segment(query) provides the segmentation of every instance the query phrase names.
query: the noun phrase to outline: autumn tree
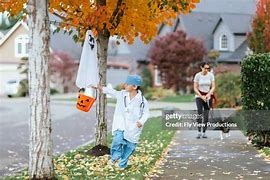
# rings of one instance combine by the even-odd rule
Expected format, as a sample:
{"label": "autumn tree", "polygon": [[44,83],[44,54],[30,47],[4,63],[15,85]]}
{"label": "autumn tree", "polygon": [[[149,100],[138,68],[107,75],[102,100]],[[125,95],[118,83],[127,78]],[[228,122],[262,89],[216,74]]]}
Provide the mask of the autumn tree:
{"label": "autumn tree", "polygon": [[252,25],[252,32],[250,33],[248,33],[248,37],[249,47],[253,52],[257,53],[270,52],[270,20],[269,22],[270,16],[270,1],[268,0],[259,0],[257,3],[256,14],[253,20]]}
{"label": "autumn tree", "polygon": [[[107,53],[109,38],[111,36],[115,36],[131,44],[134,40],[135,37],[140,37],[140,39],[147,43],[157,34],[159,24],[163,23],[168,24],[172,23],[172,18],[175,18],[180,12],[187,13],[193,8],[195,8],[195,3],[199,3],[199,0],[171,0],[167,1],[161,0],[154,1],[150,0],[140,0],[136,1],[130,0],[113,0],[109,1],[103,0],[90,1],[82,0],[75,1],[55,0],[50,0],[50,11],[62,19],[59,26],[66,29],[76,28],[77,34],[72,37],[77,41],[83,41],[85,33],[88,29],[92,30],[96,36],[98,44],[99,74],[101,86],[106,84],[106,75]],[[107,131],[106,108],[106,98],[104,94],[98,94],[97,113],[98,121],[96,131],[96,138],[95,143],[96,145],[100,144],[105,145],[107,144]]]}
{"label": "autumn tree", "polygon": [[[100,85],[106,85],[106,72],[108,44],[110,36],[116,36],[131,44],[135,37],[140,37],[146,44],[156,35],[159,24],[163,23],[168,24],[172,23],[172,18],[176,18],[181,13],[187,13],[191,11],[200,0],[137,0],[95,0],[91,1],[87,0],[78,0],[74,1],[66,0],[49,0],[50,12],[62,19],[56,23],[61,28],[68,30],[75,28],[77,35],[73,36],[74,40],[79,41],[83,40],[87,30],[92,30],[97,38],[98,46],[98,54]],[[30,123],[31,127],[30,158],[29,168],[30,178],[45,178],[50,179],[52,175],[52,166],[51,129],[49,96],[48,71],[48,58],[49,30],[47,8],[47,4],[48,0],[43,1],[33,0],[0,0],[0,12],[7,11],[12,15],[18,14],[26,7],[29,14],[30,40],[29,75],[30,79],[29,84],[30,88],[31,114]],[[96,139],[95,144],[107,145],[106,96],[99,93],[97,107],[97,113],[98,121],[96,131]],[[39,153],[41,149],[43,153]]]}
{"label": "autumn tree", "polygon": [[153,46],[150,50],[150,58],[153,64],[157,66],[157,67],[160,72],[161,80],[166,88],[171,88],[175,90],[179,90],[180,88],[185,89],[191,81],[190,79],[198,69],[192,66],[193,64],[202,60],[206,52],[206,50],[202,42],[202,41],[192,38],[188,38],[185,32],[181,30],[176,31],[168,34],[162,37],[156,39]]}

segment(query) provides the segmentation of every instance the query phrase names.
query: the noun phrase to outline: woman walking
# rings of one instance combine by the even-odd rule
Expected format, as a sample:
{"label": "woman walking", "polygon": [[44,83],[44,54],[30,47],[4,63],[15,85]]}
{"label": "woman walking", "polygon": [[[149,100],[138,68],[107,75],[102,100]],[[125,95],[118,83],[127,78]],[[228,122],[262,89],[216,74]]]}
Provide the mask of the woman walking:
{"label": "woman walking", "polygon": [[[209,111],[212,105],[213,98],[213,94],[215,89],[215,79],[213,73],[209,72],[210,68],[209,64],[207,63],[202,63],[200,67],[201,71],[197,73],[196,74],[194,78],[194,92],[196,93],[195,98],[197,108],[198,112],[199,118],[197,118],[197,121],[199,125],[198,128],[198,134],[196,138],[207,138],[206,133],[208,119]],[[203,129],[203,134],[201,134],[201,129]]]}

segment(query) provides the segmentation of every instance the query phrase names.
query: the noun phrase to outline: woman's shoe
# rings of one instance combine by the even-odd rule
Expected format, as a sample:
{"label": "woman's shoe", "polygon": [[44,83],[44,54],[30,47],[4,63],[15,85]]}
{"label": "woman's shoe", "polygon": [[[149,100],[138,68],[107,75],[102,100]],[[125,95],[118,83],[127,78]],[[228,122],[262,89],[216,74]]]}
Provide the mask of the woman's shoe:
{"label": "woman's shoe", "polygon": [[207,138],[206,134],[204,133],[202,137],[203,138]]}

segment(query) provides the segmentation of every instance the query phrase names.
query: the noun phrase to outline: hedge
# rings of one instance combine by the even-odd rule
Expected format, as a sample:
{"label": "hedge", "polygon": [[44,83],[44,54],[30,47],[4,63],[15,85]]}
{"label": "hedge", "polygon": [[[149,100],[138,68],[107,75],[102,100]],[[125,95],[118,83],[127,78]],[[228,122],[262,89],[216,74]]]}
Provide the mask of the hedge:
{"label": "hedge", "polygon": [[[243,110],[248,110],[248,117],[245,117],[248,126],[247,130],[247,134],[254,144],[265,146],[265,145],[270,146],[270,122],[268,114],[270,114],[269,111],[260,111],[263,110],[270,110],[270,53],[261,53],[257,54],[251,55],[243,59],[241,67],[241,84],[242,100]],[[257,114],[259,111],[260,116],[252,116],[256,113],[249,113],[256,110]],[[263,131],[258,128],[254,128],[254,126],[262,127]]]}
{"label": "hedge", "polygon": [[221,73],[223,74],[218,74],[216,77],[216,90],[217,102],[216,106],[220,108],[231,108],[236,107],[242,105],[240,104],[241,100],[241,87],[240,89],[241,83],[241,79],[240,74],[236,73]]}

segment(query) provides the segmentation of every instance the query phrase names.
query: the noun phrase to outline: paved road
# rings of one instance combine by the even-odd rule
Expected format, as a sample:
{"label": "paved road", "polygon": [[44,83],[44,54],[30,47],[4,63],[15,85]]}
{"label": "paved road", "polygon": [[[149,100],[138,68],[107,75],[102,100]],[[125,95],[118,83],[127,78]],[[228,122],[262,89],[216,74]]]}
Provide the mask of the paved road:
{"label": "paved road", "polygon": [[[28,166],[28,155],[29,133],[28,127],[29,113],[29,103],[27,98],[16,98],[12,99],[2,98],[0,100],[0,176],[6,175],[23,169]],[[56,154],[70,150],[94,140],[94,136],[96,119],[94,114],[95,110],[86,113],[79,111],[75,108],[74,102],[69,102],[61,101],[61,99],[74,98],[77,94],[65,94],[61,95],[53,96],[51,102],[52,124],[53,131],[52,131],[54,147],[54,154]],[[161,111],[157,109],[169,107],[175,107],[181,109],[195,109],[195,103],[181,103],[149,102],[150,109],[156,109],[156,110],[150,112],[150,116],[161,116]],[[108,131],[111,131],[111,122],[115,104],[110,104],[108,107]]]}
{"label": "paved road", "polygon": [[[6,175],[10,173],[15,172],[23,168],[27,167],[28,159],[28,155],[29,133],[28,129],[29,111],[29,104],[27,98],[18,98],[14,99],[1,99],[0,102],[0,176]],[[54,154],[64,152],[84,144],[94,139],[95,135],[95,127],[96,119],[94,110],[87,113],[80,111],[76,109],[73,102],[65,102],[52,100],[51,105],[53,136]],[[108,130],[110,131],[113,109],[113,107],[108,107]]]}

